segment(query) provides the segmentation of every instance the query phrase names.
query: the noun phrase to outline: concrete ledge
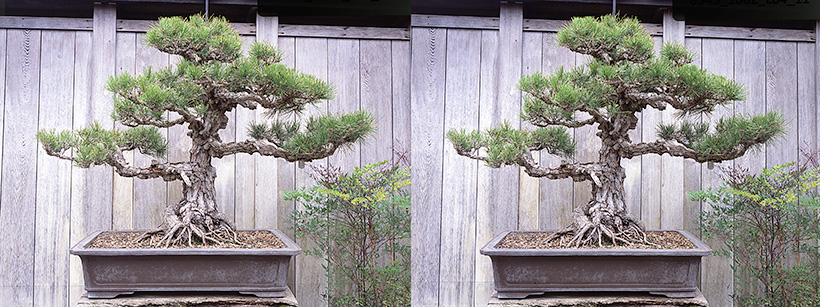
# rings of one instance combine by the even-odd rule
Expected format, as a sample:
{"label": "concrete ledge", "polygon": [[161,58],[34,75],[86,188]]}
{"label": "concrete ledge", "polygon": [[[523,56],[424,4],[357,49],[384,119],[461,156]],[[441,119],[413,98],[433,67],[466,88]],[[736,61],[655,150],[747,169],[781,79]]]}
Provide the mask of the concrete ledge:
{"label": "concrete ledge", "polygon": [[89,299],[84,295],[79,301],[77,306],[82,307],[155,307],[159,306],[182,307],[188,307],[193,306],[202,307],[206,306],[215,307],[269,307],[273,306],[278,307],[291,307],[298,306],[298,302],[291,291],[287,288],[285,297],[279,298],[261,298],[250,295],[242,295],[237,293],[207,292],[138,292],[132,295],[123,295],[119,297],[111,299]]}
{"label": "concrete ledge", "polygon": [[697,291],[696,297],[692,298],[670,298],[639,293],[555,293],[521,299],[498,299],[494,293],[489,302],[488,307],[598,307],[708,307],[708,303],[701,292]]}

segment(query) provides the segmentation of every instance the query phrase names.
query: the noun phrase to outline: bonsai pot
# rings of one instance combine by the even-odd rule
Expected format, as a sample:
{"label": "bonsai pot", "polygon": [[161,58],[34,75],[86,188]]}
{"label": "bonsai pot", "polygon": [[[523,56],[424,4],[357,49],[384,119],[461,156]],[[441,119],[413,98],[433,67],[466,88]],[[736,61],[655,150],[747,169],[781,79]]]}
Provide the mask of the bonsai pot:
{"label": "bonsai pot", "polygon": [[283,248],[270,249],[256,248],[85,248],[101,232],[97,232],[84,239],[71,249],[70,253],[81,257],[86,290],[89,298],[112,298],[122,294],[132,294],[136,291],[236,291],[261,297],[284,297],[287,287],[286,283],[289,263],[292,256],[299,254],[301,250],[293,241],[277,230],[270,230],[287,246]]}
{"label": "bonsai pot", "polygon": [[496,248],[497,244],[510,232],[501,233],[480,250],[481,254],[489,256],[492,262],[496,289],[499,298],[523,298],[530,295],[539,295],[549,292],[576,292],[591,291],[610,292],[614,291],[633,292],[643,292],[670,297],[695,297],[702,256],[710,255],[711,249],[687,231],[677,231],[696,245],[695,249],[644,249],[610,248],[577,249],[573,248],[559,249],[518,249]]}

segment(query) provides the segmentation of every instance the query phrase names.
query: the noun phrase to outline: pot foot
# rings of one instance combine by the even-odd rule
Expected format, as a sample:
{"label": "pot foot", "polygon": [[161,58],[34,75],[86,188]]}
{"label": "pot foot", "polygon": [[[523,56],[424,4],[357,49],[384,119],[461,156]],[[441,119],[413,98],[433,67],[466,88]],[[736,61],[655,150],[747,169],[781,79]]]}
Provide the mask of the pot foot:
{"label": "pot foot", "polygon": [[254,295],[255,296],[263,298],[274,298],[285,297],[286,295],[285,291],[239,291],[240,294]]}
{"label": "pot foot", "polygon": [[508,292],[504,291],[506,292],[499,292],[497,293],[497,297],[501,299],[519,299],[524,298],[531,295],[542,295],[546,292]]}
{"label": "pot foot", "polygon": [[88,291],[87,293],[87,297],[90,298],[114,298],[119,295],[128,294],[134,294],[134,291]]}
{"label": "pot foot", "polygon": [[694,291],[650,291],[649,293],[653,295],[658,295],[665,296],[671,298],[691,298],[696,296],[696,292]]}

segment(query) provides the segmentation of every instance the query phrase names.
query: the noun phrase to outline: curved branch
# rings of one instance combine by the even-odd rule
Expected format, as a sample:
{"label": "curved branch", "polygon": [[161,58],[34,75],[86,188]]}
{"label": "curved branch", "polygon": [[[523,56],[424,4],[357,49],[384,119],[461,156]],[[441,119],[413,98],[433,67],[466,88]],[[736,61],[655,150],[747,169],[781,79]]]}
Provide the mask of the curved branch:
{"label": "curved branch", "polygon": [[640,92],[636,90],[629,90],[624,93],[624,97],[629,100],[636,102],[639,106],[638,110],[643,109],[643,107],[647,105],[652,107],[658,110],[665,110],[667,104],[670,104],[677,109],[682,109],[675,106],[675,99],[672,98],[672,96],[666,94],[652,93],[648,93]]}
{"label": "curved branch", "polygon": [[118,174],[123,177],[136,177],[141,179],[162,178],[166,181],[170,181],[183,179],[182,173],[183,174],[191,171],[191,167],[186,163],[160,163],[154,159],[151,164],[151,165],[143,167],[134,167],[128,164],[123,155],[121,150],[117,149],[109,154],[107,163],[112,166],[117,173]]}
{"label": "curved branch", "polygon": [[210,152],[213,157],[220,158],[229,155],[240,153],[252,154],[257,153],[264,156],[272,156],[278,158],[282,158],[290,162],[302,161],[307,162],[327,157],[333,154],[343,143],[329,143],[317,151],[302,153],[291,153],[275,144],[261,140],[245,140],[247,141],[224,143],[211,142],[211,147]]}
{"label": "curved branch", "polygon": [[189,122],[184,116],[172,121],[162,120],[145,119],[134,117],[130,117],[128,118],[122,118],[118,121],[122,124],[129,127],[137,127],[143,125],[149,125],[154,126],[160,128],[166,128],[181,124]]}
{"label": "curved branch", "polygon": [[735,159],[743,155],[750,148],[756,145],[756,143],[741,143],[727,151],[713,154],[701,154],[686,146],[675,141],[658,140],[650,143],[641,143],[632,145],[625,143],[621,143],[621,149],[622,157],[627,159],[636,156],[653,153],[659,155],[668,154],[672,156],[692,159],[700,163],[709,162],[718,162]]}
{"label": "curved branch", "polygon": [[594,117],[584,120],[580,121],[574,120],[569,120],[550,118],[543,116],[538,116],[537,118],[533,117],[529,121],[532,125],[543,127],[551,125],[558,125],[570,128],[577,128],[588,125],[591,125],[597,122]]}
{"label": "curved branch", "polygon": [[540,166],[535,162],[530,153],[521,153],[519,156],[519,163],[524,167],[527,174],[533,177],[545,177],[549,179],[555,179],[572,178],[575,182],[588,180],[592,181],[597,185],[601,184],[598,176],[602,171],[599,165],[593,162],[581,163],[568,163],[564,160],[559,166],[549,167]]}

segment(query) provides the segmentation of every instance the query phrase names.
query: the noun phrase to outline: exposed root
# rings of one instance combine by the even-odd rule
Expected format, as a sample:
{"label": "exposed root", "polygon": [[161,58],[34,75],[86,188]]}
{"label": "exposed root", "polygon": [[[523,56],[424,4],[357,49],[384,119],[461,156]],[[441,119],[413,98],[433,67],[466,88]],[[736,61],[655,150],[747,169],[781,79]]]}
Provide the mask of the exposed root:
{"label": "exposed root", "polygon": [[[222,245],[228,242],[244,245],[239,239],[233,223],[223,214],[216,211],[206,212],[187,206],[184,201],[177,205],[167,207],[164,213],[164,223],[156,229],[148,231],[137,238],[137,242],[149,239],[152,246],[161,247],[168,247],[174,245],[183,245],[192,246],[196,243]],[[163,236],[155,243],[154,238],[159,234]]]}
{"label": "exposed root", "polygon": [[[545,239],[548,242],[558,239],[562,246],[576,248],[582,246],[596,245],[602,248],[607,242],[616,245],[624,245],[629,246],[637,244],[657,245],[648,241],[645,228],[641,222],[624,211],[619,214],[615,214],[606,210],[597,210],[590,214],[590,208],[595,209],[593,201],[589,204],[575,209],[573,213],[574,220],[573,224],[559,231],[555,232]],[[564,242],[563,238],[572,235],[568,242]]]}

